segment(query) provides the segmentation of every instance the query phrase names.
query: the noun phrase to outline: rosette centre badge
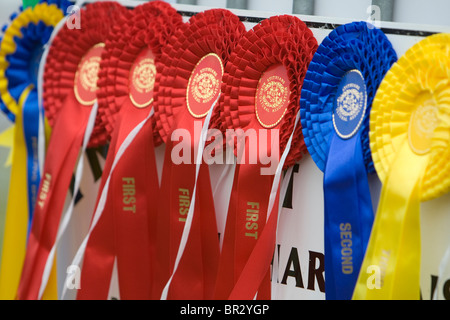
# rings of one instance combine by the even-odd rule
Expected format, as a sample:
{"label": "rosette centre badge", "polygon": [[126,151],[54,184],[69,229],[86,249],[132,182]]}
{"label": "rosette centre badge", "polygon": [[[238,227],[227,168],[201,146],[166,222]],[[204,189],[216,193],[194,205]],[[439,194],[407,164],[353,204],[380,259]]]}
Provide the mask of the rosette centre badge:
{"label": "rosette centre badge", "polygon": [[133,105],[139,108],[147,107],[153,100],[153,91],[155,82],[156,74],[155,57],[151,49],[148,49],[141,52],[136,59],[130,71],[129,88],[130,92],[129,95]]}
{"label": "rosette centre badge", "polygon": [[277,125],[282,119],[288,107],[290,93],[289,84],[290,82],[287,73],[286,68],[281,64],[269,68],[264,72],[260,79],[256,93],[256,103],[255,108],[257,119],[262,126],[266,128],[271,128]]}
{"label": "rosette centre badge", "polygon": [[335,106],[333,114],[333,124],[336,132],[342,139],[348,139],[355,135],[361,125],[365,115],[367,103],[367,93],[364,79],[360,71],[356,70],[351,70],[345,74],[339,86],[336,96]]}
{"label": "rosette centre badge", "polygon": [[429,98],[421,98],[417,108],[412,112],[409,124],[408,135],[409,144],[412,150],[417,154],[422,155],[428,153],[431,148],[432,140],[435,130],[439,124],[439,117],[437,105],[433,98],[427,97]]}
{"label": "rosette centre badge", "polygon": [[215,54],[207,54],[198,63],[194,69],[189,79],[187,91],[187,107],[192,116],[196,118],[201,118],[205,116],[211,108],[213,103],[220,93],[223,73],[223,65],[221,59]]}
{"label": "rosette centre badge", "polygon": [[78,69],[75,75],[74,91],[76,98],[80,104],[85,105],[91,105],[96,101],[96,97],[98,74],[100,68],[101,54],[104,48],[104,44],[100,43],[91,48],[83,58],[79,64]]}

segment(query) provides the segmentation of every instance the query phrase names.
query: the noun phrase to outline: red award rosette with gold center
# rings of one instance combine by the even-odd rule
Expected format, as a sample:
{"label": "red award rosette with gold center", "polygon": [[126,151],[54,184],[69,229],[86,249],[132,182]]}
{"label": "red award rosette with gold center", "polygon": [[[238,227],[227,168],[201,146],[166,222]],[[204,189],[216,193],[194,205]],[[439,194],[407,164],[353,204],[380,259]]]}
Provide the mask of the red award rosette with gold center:
{"label": "red award rosette with gold center", "polygon": [[[188,26],[173,37],[167,47],[163,49],[163,55],[157,66],[157,78],[155,88],[155,126],[166,145],[166,150],[162,175],[157,230],[157,261],[154,292],[157,299],[161,297],[171,299],[211,299],[216,274],[219,250],[214,205],[210,183],[208,165],[201,163],[197,181],[195,160],[199,152],[199,136],[208,118],[221,92],[223,69],[237,41],[245,31],[245,27],[236,16],[227,10],[219,9],[211,9],[197,14],[190,18]],[[176,263],[185,223],[192,218],[189,237],[180,260]],[[192,216],[188,216],[195,184],[202,197],[197,196]],[[163,288],[168,288],[166,297]]]}
{"label": "red award rosette with gold center", "polygon": [[[224,133],[228,129],[235,129],[235,136],[227,137],[228,143],[234,147],[237,160],[237,164],[228,211],[215,295],[216,299],[253,299],[258,292],[257,299],[270,299],[270,281],[269,270],[274,248],[278,213],[278,191],[274,197],[272,210],[268,201],[272,193],[272,185],[276,186],[273,167],[287,167],[297,162],[306,151],[300,129],[293,135],[294,128],[300,127],[298,119],[300,94],[304,78],[309,64],[317,48],[317,42],[312,33],[300,19],[288,15],[272,17],[263,21],[248,32],[240,41],[225,67],[223,94],[220,100],[220,116]],[[269,165],[262,160],[263,156],[271,156]],[[284,163],[278,161],[283,152]]]}
{"label": "red award rosette with gold center", "polygon": [[[39,292],[47,259],[54,245],[58,228],[66,197],[85,132],[88,120],[96,103],[97,81],[97,75],[105,40],[113,24],[123,13],[126,8],[114,2],[99,2],[86,5],[79,13],[81,28],[70,28],[65,24],[55,38],[49,51],[48,58],[45,69],[44,84],[44,102],[45,114],[52,128],[52,134],[50,139],[29,238],[27,246],[27,251],[18,294],[18,299],[39,299]],[[106,142],[104,131],[97,127],[93,129],[89,143],[90,147],[97,146]]]}
{"label": "red award rosette with gold center", "polygon": [[[151,276],[154,247],[155,223],[159,187],[153,146],[160,143],[161,138],[153,140],[153,121],[147,121],[115,167],[111,179],[108,196],[102,215],[90,234],[83,260],[80,288],[77,299],[107,299],[115,257],[117,257],[117,265],[120,299],[151,299]],[[98,95],[99,106],[98,117],[110,138],[110,143],[102,178],[100,190],[103,190],[119,148],[132,130],[148,116],[153,104],[153,90],[156,78],[156,62],[161,58],[161,50],[167,43],[170,36],[183,24],[181,16],[167,3],[160,1],[153,1],[136,7],[130,11],[123,23],[116,23],[105,44],[98,81],[99,90]]]}

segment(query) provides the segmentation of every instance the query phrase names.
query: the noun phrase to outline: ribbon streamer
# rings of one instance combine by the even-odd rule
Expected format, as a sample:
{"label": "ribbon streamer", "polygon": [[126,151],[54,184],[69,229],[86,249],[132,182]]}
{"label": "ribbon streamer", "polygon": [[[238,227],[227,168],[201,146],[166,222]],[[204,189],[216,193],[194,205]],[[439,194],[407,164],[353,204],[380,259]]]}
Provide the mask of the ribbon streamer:
{"label": "ribbon streamer", "polygon": [[[117,265],[120,295],[121,299],[151,299],[151,283],[154,243],[156,209],[159,195],[159,189],[153,145],[161,140],[152,141],[153,133],[152,121],[148,121],[144,126],[117,164],[114,175],[111,175],[110,192],[100,219],[90,235],[84,256],[81,278],[81,288],[78,292],[77,299],[107,299],[115,257],[117,256]],[[99,117],[109,137],[110,142],[99,193],[100,196],[117,152],[125,138],[134,127],[147,117],[153,101],[153,90],[156,74],[155,64],[160,58],[162,49],[166,44],[169,38],[182,24],[182,18],[169,4],[159,1],[154,1],[134,8],[122,23],[118,23],[106,41],[100,69],[98,83]]]}
{"label": "ribbon streamer", "polygon": [[[301,134],[294,139],[294,131],[299,109],[300,91],[307,68],[317,48],[317,42],[312,33],[300,19],[288,15],[272,17],[263,21],[248,32],[240,41],[231,56],[224,75],[224,88],[220,103],[220,116],[223,133],[228,129],[240,130],[244,134],[253,130],[260,141],[249,142],[249,138],[238,137],[228,142],[233,148],[238,160],[228,212],[215,293],[217,299],[253,299],[258,291],[258,299],[268,299],[270,295],[270,264],[274,250],[278,217],[279,183],[281,169],[286,168],[299,160],[303,154],[307,151]],[[253,164],[249,163],[252,156],[261,151],[271,158],[276,169],[267,175],[262,175],[261,169],[268,169],[260,163]],[[245,158],[241,158],[238,151],[245,149]],[[270,137],[270,141],[263,140],[263,134]],[[255,150],[251,150],[254,145],[259,147]]]}
{"label": "ribbon streamer", "polygon": [[350,300],[352,295],[369,238],[373,220],[372,202],[367,177],[368,173],[374,172],[369,143],[369,114],[376,91],[385,74],[398,58],[391,44],[382,31],[364,22],[355,22],[338,27],[327,36],[319,47],[309,67],[302,90],[301,107],[301,119],[305,141],[309,152],[317,165],[324,173],[325,227],[325,259],[326,299]]}
{"label": "ribbon streamer", "polygon": [[[31,231],[27,246],[24,267],[19,287],[18,299],[38,299],[41,286],[42,277],[50,252],[55,244],[58,227],[63,209],[65,200],[91,111],[96,99],[96,80],[103,43],[113,24],[123,13],[126,8],[114,2],[100,2],[86,5],[80,12],[80,16],[82,23],[81,29],[72,29],[65,25],[54,39],[48,54],[44,79],[44,101],[45,115],[52,127],[52,131],[44,166],[44,171],[39,189]],[[97,119],[88,146],[89,147],[101,145],[106,142],[105,135],[97,126]]]}
{"label": "ribbon streamer", "polygon": [[[30,228],[40,180],[40,166],[38,157],[39,111],[37,92],[37,69],[39,65],[41,55],[55,25],[63,18],[63,14],[56,6],[42,3],[12,16],[12,22],[5,28],[0,50],[0,90],[1,100],[0,107],[14,124],[14,137],[13,158],[6,215],[0,274],[0,299],[15,299],[25,255],[26,242]],[[23,201],[24,195],[27,200]]]}
{"label": "ribbon streamer", "polygon": [[[239,18],[227,10],[219,9],[212,9],[197,14],[190,19],[188,25],[173,36],[168,46],[164,48],[161,60],[157,65],[157,78],[155,88],[155,126],[166,145],[164,164],[161,182],[161,195],[158,213],[157,242],[157,263],[155,267],[155,297],[159,298],[164,287],[173,274],[167,299],[211,299],[217,268],[219,249],[215,211],[210,183],[209,170],[206,164],[202,163],[197,184],[202,196],[195,199],[196,207],[192,214],[193,223],[184,252],[180,253],[180,242],[196,182],[195,175],[196,168],[195,163],[199,149],[199,136],[204,125],[205,119],[215,99],[220,94],[223,69],[237,41],[246,30]],[[185,133],[183,140],[177,143],[171,141],[180,132]],[[182,154],[185,160],[179,164],[175,164],[172,155],[178,156]],[[180,254],[183,256],[174,274],[175,261]],[[175,154],[181,149],[182,153]]]}
{"label": "ribbon streamer", "polygon": [[388,72],[380,86],[374,101],[370,117],[370,142],[375,168],[383,184],[379,204],[367,250],[352,299],[420,299],[420,202],[433,199],[449,191],[450,184],[449,165],[450,117],[450,66],[448,57],[450,52],[450,34],[437,34],[428,37],[411,47]]}

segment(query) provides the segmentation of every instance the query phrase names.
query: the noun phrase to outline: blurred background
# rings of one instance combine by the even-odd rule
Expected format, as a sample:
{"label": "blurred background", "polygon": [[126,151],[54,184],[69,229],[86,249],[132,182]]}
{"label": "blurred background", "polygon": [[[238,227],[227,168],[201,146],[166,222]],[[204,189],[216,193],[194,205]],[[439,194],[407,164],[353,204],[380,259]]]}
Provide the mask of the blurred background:
{"label": "blurred background", "polygon": [[[302,14],[331,17],[348,18],[358,20],[366,20],[370,16],[376,14],[380,14],[380,20],[407,23],[441,25],[446,26],[450,25],[450,0],[333,0],[165,0],[170,3],[175,3],[197,5],[221,8],[231,8],[273,12],[279,14]],[[22,4],[22,0],[0,0],[0,22],[2,25],[8,21],[9,15],[17,9]],[[368,12],[371,5],[376,5],[380,8],[379,12]]]}

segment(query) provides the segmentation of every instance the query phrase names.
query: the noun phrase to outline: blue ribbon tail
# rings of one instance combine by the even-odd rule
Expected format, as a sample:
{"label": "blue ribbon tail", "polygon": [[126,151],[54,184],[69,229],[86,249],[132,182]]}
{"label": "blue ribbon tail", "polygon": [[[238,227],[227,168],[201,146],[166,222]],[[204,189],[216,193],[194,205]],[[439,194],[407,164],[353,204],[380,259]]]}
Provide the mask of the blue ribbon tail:
{"label": "blue ribbon tail", "polygon": [[23,125],[27,154],[27,191],[28,195],[27,199],[28,203],[28,235],[30,231],[32,219],[38,191],[40,180],[40,172],[38,152],[39,119],[39,114],[40,112],[38,102],[38,97],[36,89],[30,90],[30,92],[22,108],[23,116]]}
{"label": "blue ribbon tail", "polygon": [[350,300],[352,296],[369,238],[373,220],[373,209],[365,165],[362,153],[360,132],[346,141],[332,133],[330,149],[325,169],[324,182],[325,215],[324,219],[325,245],[325,290],[327,300]]}

